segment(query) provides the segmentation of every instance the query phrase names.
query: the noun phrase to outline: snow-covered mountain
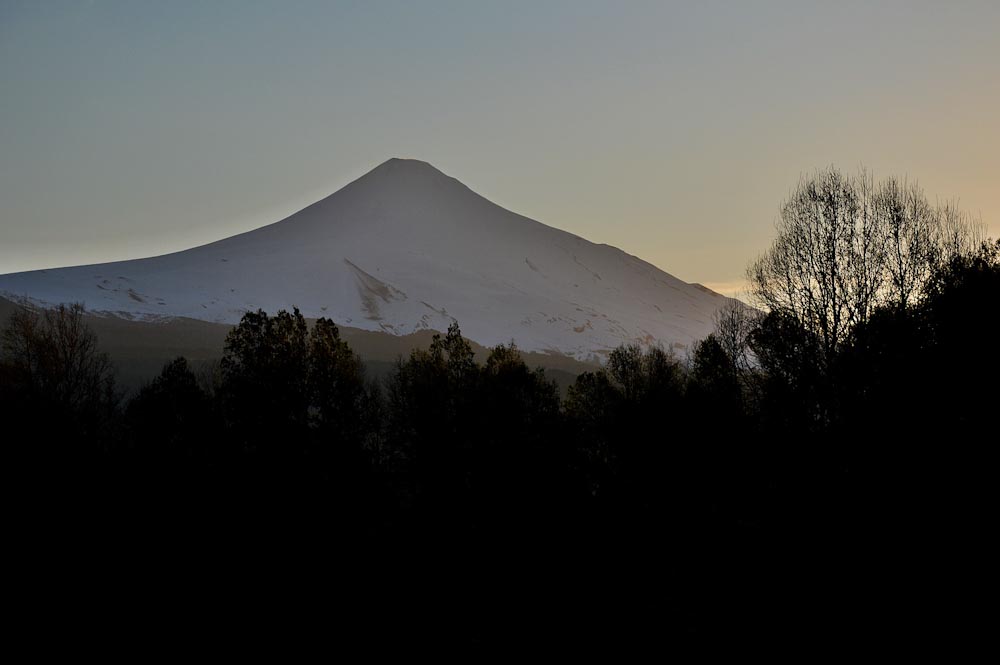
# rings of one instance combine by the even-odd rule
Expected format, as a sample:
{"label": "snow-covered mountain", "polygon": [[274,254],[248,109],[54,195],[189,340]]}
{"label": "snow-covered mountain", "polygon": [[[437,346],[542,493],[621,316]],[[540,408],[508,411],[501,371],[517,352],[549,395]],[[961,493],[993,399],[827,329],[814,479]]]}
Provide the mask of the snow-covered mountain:
{"label": "snow-covered mountain", "polygon": [[279,222],[214,243],[163,256],[110,263],[0,275],[0,294],[45,305],[83,301],[88,310],[126,318],[155,320],[180,316],[218,322],[237,322],[245,311],[260,308],[272,312],[297,306],[308,317],[327,316],[342,325],[403,335],[426,328],[442,330],[457,319],[465,336],[487,346],[514,340],[523,350],[561,353],[581,359],[596,359],[625,341],[683,349],[712,331],[712,315],[727,299],[701,286],[684,282],[612,246],[596,244],[501,208],[425,162],[393,158],[337,192]]}

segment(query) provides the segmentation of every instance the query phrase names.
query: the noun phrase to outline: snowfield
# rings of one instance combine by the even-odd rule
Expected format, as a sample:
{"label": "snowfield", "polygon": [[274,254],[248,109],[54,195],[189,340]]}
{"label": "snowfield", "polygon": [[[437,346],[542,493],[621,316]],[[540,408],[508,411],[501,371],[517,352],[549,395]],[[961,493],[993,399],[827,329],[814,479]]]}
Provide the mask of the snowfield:
{"label": "snowfield", "polygon": [[681,352],[712,331],[712,314],[729,300],[701,286],[683,282],[648,263],[608,245],[599,245],[501,208],[424,162],[393,158],[332,195],[279,222],[214,243],[163,256],[111,263],[0,275],[0,294],[44,305],[82,301],[89,311],[127,318],[154,320],[180,316],[216,322],[237,323],[245,311],[261,308],[271,313],[296,306],[308,317],[329,317],[339,324],[400,335],[423,329],[443,330],[457,319],[465,336],[487,346],[514,341],[523,350],[560,353],[583,360],[600,359],[623,341],[658,345]]}

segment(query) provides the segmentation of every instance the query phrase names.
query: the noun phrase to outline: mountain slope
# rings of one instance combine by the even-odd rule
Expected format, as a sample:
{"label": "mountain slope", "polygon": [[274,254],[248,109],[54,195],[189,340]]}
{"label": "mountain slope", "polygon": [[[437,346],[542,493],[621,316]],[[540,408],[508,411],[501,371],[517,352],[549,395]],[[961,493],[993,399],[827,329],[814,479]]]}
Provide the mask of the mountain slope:
{"label": "mountain slope", "polygon": [[246,310],[261,308],[270,311],[298,306],[307,317],[326,316],[343,325],[401,335],[425,329],[443,330],[456,319],[466,336],[486,346],[515,340],[524,350],[561,353],[584,359],[599,357],[622,342],[658,343],[669,348],[684,348],[711,331],[711,316],[727,299],[701,287],[684,282],[635,257],[607,245],[598,245],[503,209],[422,161],[392,159],[330,196],[277,223],[204,246],[159,257],[0,276],[0,294],[46,304],[82,300],[89,310],[129,318],[153,319],[180,316],[216,322],[236,323]]}

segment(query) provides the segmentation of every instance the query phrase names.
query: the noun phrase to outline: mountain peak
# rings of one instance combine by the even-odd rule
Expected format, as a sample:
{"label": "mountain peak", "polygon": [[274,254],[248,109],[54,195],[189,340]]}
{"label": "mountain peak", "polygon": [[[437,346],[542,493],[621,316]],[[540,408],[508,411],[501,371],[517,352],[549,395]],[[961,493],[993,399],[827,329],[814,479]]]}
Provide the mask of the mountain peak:
{"label": "mountain peak", "polygon": [[452,197],[460,191],[464,197],[466,188],[460,181],[444,173],[429,163],[422,160],[393,157],[382,163],[351,184],[351,188],[361,188],[373,200],[379,201],[383,204],[390,204],[399,197],[404,197],[408,203],[431,197],[440,202],[443,192],[450,192]]}
{"label": "mountain peak", "polygon": [[435,169],[432,165],[425,161],[413,158],[399,157],[391,157],[378,166],[380,167],[392,165],[404,166],[414,168],[430,168]]}
{"label": "mountain peak", "polygon": [[373,169],[371,173],[380,172],[388,172],[396,174],[410,173],[415,174],[419,173],[428,174],[444,175],[441,171],[429,163],[424,161],[410,158],[406,158],[392,157]]}

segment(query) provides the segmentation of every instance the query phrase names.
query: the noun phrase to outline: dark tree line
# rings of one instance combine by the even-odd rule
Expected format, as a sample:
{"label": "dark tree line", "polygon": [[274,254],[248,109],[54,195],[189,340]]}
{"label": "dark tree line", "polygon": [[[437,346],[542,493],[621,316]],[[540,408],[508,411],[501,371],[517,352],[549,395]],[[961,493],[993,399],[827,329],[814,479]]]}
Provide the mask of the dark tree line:
{"label": "dark tree line", "polygon": [[[456,326],[400,361],[385,382],[372,381],[331,320],[308,324],[299,312],[249,312],[230,333],[219,365],[194,369],[181,357],[127,401],[115,391],[112,368],[85,327],[80,306],[18,311],[3,333],[0,398],[10,470],[40,499],[29,522],[88,543],[97,537],[119,544],[166,532],[173,545],[194,546],[217,566],[259,576],[262,568],[328,590],[356,582],[364,588],[361,633],[376,641],[400,636],[490,644],[538,638],[579,643],[653,640],[667,632],[697,639],[864,639],[889,633],[940,629],[949,622],[936,608],[933,553],[944,540],[974,560],[976,535],[987,527],[1000,374],[1000,243],[972,245],[945,218],[922,204],[916,190],[892,181],[879,185],[827,172],[804,184],[785,208],[775,247],[751,269],[751,282],[769,307],[764,311],[734,305],[719,313],[716,331],[682,359],[654,347],[622,346],[612,352],[603,368],[579,376],[563,398],[542,370],[528,368],[514,345],[500,345],[478,360]],[[796,264],[805,254],[826,262],[822,270]],[[335,558],[354,554],[353,567],[334,563]]]}

